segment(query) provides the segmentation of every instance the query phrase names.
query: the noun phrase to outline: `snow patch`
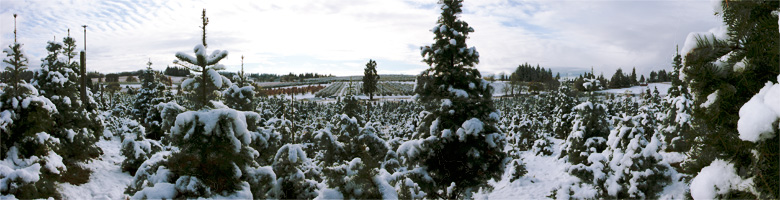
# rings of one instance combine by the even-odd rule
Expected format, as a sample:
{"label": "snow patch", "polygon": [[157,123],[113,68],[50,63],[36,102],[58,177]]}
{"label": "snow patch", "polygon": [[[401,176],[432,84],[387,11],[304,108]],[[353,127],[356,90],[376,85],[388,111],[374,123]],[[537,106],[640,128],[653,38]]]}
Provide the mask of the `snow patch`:
{"label": "snow patch", "polygon": [[740,118],[738,119],[737,129],[739,133],[739,138],[746,141],[756,142],[775,137],[773,123],[780,118],[780,84],[772,84],[771,82],[767,82],[765,86],[754,96],[740,108],[739,113]]}
{"label": "snow patch", "polygon": [[690,189],[691,195],[694,199],[715,199],[719,195],[727,194],[730,190],[735,189],[737,190],[745,188],[752,184],[752,179],[744,180],[737,175],[733,164],[719,159],[717,159],[708,166],[703,168],[696,177],[692,180]]}

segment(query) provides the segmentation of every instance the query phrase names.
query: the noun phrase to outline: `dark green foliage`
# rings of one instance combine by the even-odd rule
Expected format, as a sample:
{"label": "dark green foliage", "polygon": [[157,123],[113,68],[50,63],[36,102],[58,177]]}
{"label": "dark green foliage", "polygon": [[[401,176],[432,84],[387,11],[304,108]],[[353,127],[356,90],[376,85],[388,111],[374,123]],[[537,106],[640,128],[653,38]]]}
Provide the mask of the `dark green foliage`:
{"label": "dark green foliage", "polygon": [[183,81],[182,85],[182,89],[191,92],[193,96],[194,109],[201,109],[212,106],[210,101],[215,100],[220,92],[216,91],[231,86],[230,81],[218,74],[217,70],[224,70],[224,66],[218,63],[228,56],[228,52],[217,50],[213,52],[209,55],[206,51],[207,47],[206,40],[206,26],[209,22],[204,8],[202,18],[203,23],[202,26],[203,31],[202,40],[202,44],[196,45],[194,49],[195,56],[190,56],[182,52],[176,54],[177,59],[174,63],[187,68],[199,74],[192,78]]}
{"label": "dark green foliage", "polygon": [[132,175],[134,175],[141,164],[153,155],[153,154],[162,150],[162,146],[158,141],[146,139],[145,134],[145,128],[135,121],[133,120],[126,123],[122,128],[123,132],[118,132],[123,140],[122,145],[121,152],[125,159],[122,163],[122,171],[128,172]]}
{"label": "dark green foliage", "polygon": [[243,65],[243,55],[242,58],[242,63],[241,70],[237,74],[233,76],[233,81],[236,83],[223,92],[224,100],[225,98],[225,105],[231,108],[243,111],[254,111],[257,103],[255,92],[256,88],[253,84],[253,81],[248,78],[244,72]]}
{"label": "dark green foliage", "polygon": [[364,94],[368,94],[370,100],[373,100],[373,96],[374,94],[377,90],[377,85],[378,81],[380,78],[377,73],[376,66],[376,62],[373,60],[369,60],[364,71],[363,82],[362,89]]}
{"label": "dark green foliage", "polygon": [[146,64],[150,65],[143,72],[141,77],[143,81],[139,92],[136,96],[132,113],[133,117],[143,125],[147,131],[146,135],[148,138],[158,140],[162,137],[165,131],[161,126],[162,122],[162,117],[160,112],[156,112],[157,110],[153,108],[159,104],[172,100],[173,96],[171,93],[166,90],[166,86],[160,82],[161,75],[151,69],[151,61]]}
{"label": "dark green foliage", "polygon": [[595,153],[599,153],[606,148],[606,138],[609,133],[609,124],[606,120],[607,118],[606,107],[602,104],[588,101],[577,106],[573,109],[576,113],[572,127],[572,131],[567,138],[560,156],[568,156],[568,161],[573,165],[585,163],[589,155]]}
{"label": "dark green foliage", "polygon": [[682,81],[679,76],[679,72],[682,67],[682,59],[679,53],[674,58],[672,64],[674,69],[670,75],[671,81],[671,86],[668,90],[667,94],[662,103],[666,109],[661,111],[665,115],[660,122],[661,125],[659,129],[664,142],[667,146],[666,151],[673,152],[685,152],[689,151],[693,141],[692,121],[691,116],[693,107],[692,96],[688,91],[687,82]]}
{"label": "dark green foliage", "polygon": [[316,182],[307,179],[303,176],[299,176],[305,169],[306,165],[311,165],[310,161],[299,145],[287,144],[281,147],[274,158],[273,166],[273,170],[277,177],[277,187],[279,187],[279,194],[278,198],[283,199],[311,199],[317,196],[316,191],[317,187]]}
{"label": "dark green foliage", "polygon": [[65,37],[64,44],[51,41],[47,44],[48,55],[42,61],[41,70],[37,71],[33,80],[32,85],[38,88],[41,95],[49,99],[55,105],[58,112],[50,116],[54,122],[54,126],[46,132],[59,139],[63,147],[56,152],[63,157],[68,166],[73,162],[82,161],[99,156],[102,152],[94,143],[98,141],[97,134],[103,133],[103,125],[101,121],[97,120],[97,113],[85,110],[80,98],[78,87],[78,77],[79,64],[73,60],[62,60],[58,58],[62,55],[70,58],[74,56],[75,42],[71,37]]}
{"label": "dark green foliage", "polygon": [[174,76],[185,77],[189,75],[190,75],[190,70],[184,67],[179,67],[173,66],[175,67],[167,66],[163,73],[165,74],[163,75]]}
{"label": "dark green foliage", "polygon": [[623,73],[622,69],[618,68],[614,75],[612,77],[609,82],[609,88],[623,88],[632,86],[633,81],[632,81],[630,76],[626,74]]}
{"label": "dark green foliage", "polygon": [[554,78],[552,73],[550,69],[540,68],[538,64],[535,68],[527,63],[525,63],[518,66],[514,72],[512,72],[509,79],[512,85],[518,85],[522,82],[534,83],[529,85],[530,86],[539,87],[536,89],[541,90],[545,89],[550,90],[556,90],[560,84],[558,80]]}
{"label": "dark green foliage", "polygon": [[[418,166],[425,166],[433,181],[414,180],[431,198],[462,198],[467,190],[486,185],[486,181],[491,178],[498,179],[503,172],[506,155],[502,148],[505,144],[505,140],[496,124],[499,119],[497,110],[493,107],[492,96],[492,88],[482,79],[479,71],[474,67],[479,61],[479,55],[475,48],[467,48],[466,41],[469,33],[475,31],[467,23],[458,19],[457,14],[462,12],[462,0],[443,0],[442,5],[442,13],[433,32],[435,43],[430,46],[422,47],[423,61],[432,67],[420,73],[415,91],[417,102],[423,104],[426,111],[417,132],[413,137],[414,141],[410,141],[407,147],[417,148],[424,153],[416,154],[402,146],[405,150],[398,153],[408,157],[407,165],[411,168]],[[455,186],[451,193],[439,192],[454,183]]]}
{"label": "dark green foliage", "polygon": [[[385,164],[385,160],[389,154],[392,160],[393,153],[390,149],[385,140],[376,135],[377,132],[371,123],[367,123],[365,127],[361,129],[359,134],[353,134],[350,136],[340,136],[338,146],[328,145],[329,149],[336,151],[324,151],[324,154],[337,154],[341,158],[333,165],[326,165],[322,171],[328,187],[338,189],[345,198],[370,199],[383,198],[373,178],[379,174],[379,169]],[[356,125],[357,121],[352,121],[352,126]]]}
{"label": "dark green foliage", "polygon": [[572,111],[573,107],[579,103],[573,92],[569,88],[568,86],[562,86],[553,94],[555,103],[552,131],[556,138],[563,139],[567,138],[571,130],[572,123],[574,119],[574,115]]}
{"label": "dark green foliage", "polygon": [[180,114],[177,118],[176,125],[171,130],[171,145],[178,147],[180,151],[174,151],[167,166],[172,172],[179,175],[197,177],[208,188],[213,192],[218,193],[225,191],[229,193],[238,189],[241,182],[239,173],[242,167],[249,165],[253,162],[253,149],[248,146],[251,139],[243,120],[244,116],[237,111],[228,109],[218,109],[203,111],[190,111]]}
{"label": "dark green foliage", "polygon": [[[759,194],[759,198],[778,198],[780,189],[777,173],[780,169],[777,159],[777,139],[766,140],[761,145],[738,139],[737,125],[739,109],[768,82],[774,81],[780,72],[780,34],[778,30],[777,15],[771,14],[780,8],[780,1],[728,1],[721,4],[723,12],[719,13],[728,29],[728,38],[714,38],[714,36],[701,35],[697,38],[696,47],[685,55],[683,72],[694,96],[693,123],[696,138],[691,157],[695,159],[685,163],[686,170],[696,173],[716,158],[731,161],[739,171],[747,170],[747,174],[741,174],[743,178],[754,177],[755,187]],[[700,106],[708,100],[710,95],[716,96],[709,106]],[[725,62],[717,63],[715,61],[728,54]],[[753,155],[752,150],[759,150],[757,160]],[[770,150],[762,146],[776,148]]]}
{"label": "dark green foliage", "polygon": [[512,161],[512,176],[511,174],[510,182],[514,181],[524,176],[527,172],[527,171],[525,168],[525,166],[521,160],[517,160],[517,159]]}

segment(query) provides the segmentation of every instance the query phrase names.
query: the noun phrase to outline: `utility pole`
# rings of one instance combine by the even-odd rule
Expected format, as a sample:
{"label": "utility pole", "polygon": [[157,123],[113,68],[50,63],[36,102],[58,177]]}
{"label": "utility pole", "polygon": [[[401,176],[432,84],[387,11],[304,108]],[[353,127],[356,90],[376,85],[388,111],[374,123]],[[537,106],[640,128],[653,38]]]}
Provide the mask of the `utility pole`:
{"label": "utility pole", "polygon": [[81,63],[80,70],[80,74],[81,78],[80,82],[80,95],[81,97],[82,103],[87,110],[92,110],[91,106],[88,99],[86,87],[87,85],[86,66],[86,29],[87,25],[81,25],[84,29],[84,50],[80,52],[80,65]]}

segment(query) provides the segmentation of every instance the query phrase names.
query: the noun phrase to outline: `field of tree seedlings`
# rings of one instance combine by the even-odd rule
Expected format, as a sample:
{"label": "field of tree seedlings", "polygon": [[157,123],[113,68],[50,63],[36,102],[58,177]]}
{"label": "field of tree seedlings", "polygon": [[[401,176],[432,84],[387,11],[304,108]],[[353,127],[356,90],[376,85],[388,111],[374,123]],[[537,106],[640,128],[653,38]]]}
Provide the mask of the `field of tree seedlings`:
{"label": "field of tree seedlings", "polygon": [[[727,32],[693,34],[668,62],[670,70],[644,76],[619,70],[610,79],[587,72],[571,79],[553,75],[553,69],[522,64],[511,75],[484,77],[477,68],[481,54],[466,42],[475,30],[461,18],[464,0],[440,0],[440,16],[432,30],[433,42],[420,48],[422,61],[430,67],[415,76],[403,75],[379,76],[376,70],[383,65],[369,59],[361,78],[306,74],[285,76],[263,75],[271,78],[300,79],[294,88],[263,89],[244,69],[241,55],[241,70],[226,77],[224,59],[233,54],[207,42],[220,39],[203,8],[199,24],[192,24],[193,33],[202,33],[193,48],[170,53],[178,67],[167,71],[190,75],[176,88],[164,83],[171,80],[150,61],[137,77],[141,87],[131,93],[107,89],[108,84],[91,84],[76,38],[69,36],[47,43],[45,56],[32,58],[16,40],[5,49],[0,87],[0,199],[185,199],[519,199],[776,199],[780,197],[780,125],[780,1],[716,1]],[[333,101],[305,101],[279,97],[274,93],[313,93],[318,97],[339,96]],[[373,100],[382,96],[410,96],[396,101]],[[41,59],[41,68],[28,66],[31,59]],[[305,86],[306,79],[330,85]]]}

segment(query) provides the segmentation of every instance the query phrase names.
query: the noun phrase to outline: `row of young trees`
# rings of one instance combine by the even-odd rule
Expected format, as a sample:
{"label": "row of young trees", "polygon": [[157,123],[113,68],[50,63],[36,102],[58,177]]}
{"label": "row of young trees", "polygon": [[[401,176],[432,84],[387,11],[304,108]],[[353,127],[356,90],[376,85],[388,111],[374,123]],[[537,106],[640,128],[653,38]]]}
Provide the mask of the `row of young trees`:
{"label": "row of young trees", "polygon": [[22,76],[27,69],[28,60],[20,44],[16,39],[16,29],[14,29],[14,42],[2,51],[7,55],[3,62],[7,64],[5,70],[10,74],[10,78],[0,84],[0,127],[0,158],[9,159],[9,164],[0,165],[0,195],[11,194],[18,198],[34,198],[51,197],[60,198],[54,183],[63,182],[81,184],[88,180],[90,171],[78,163],[100,156],[101,150],[94,144],[103,131],[103,120],[94,108],[95,102],[92,98],[91,92],[80,79],[86,73],[81,73],[83,69],[75,57],[77,55],[75,39],[69,35],[61,42],[49,41],[46,47],[47,55],[42,59],[41,70],[35,70],[30,84]]}
{"label": "row of young trees", "polygon": [[[354,97],[347,97],[341,113],[333,118],[333,127],[321,129],[314,137],[318,160],[319,168],[311,168],[312,163],[295,135],[299,132],[286,118],[296,118],[295,111],[283,112],[273,120],[264,123],[275,127],[270,132],[261,128],[251,100],[253,90],[242,77],[235,84],[216,72],[224,69],[218,62],[227,56],[227,52],[218,50],[207,55],[205,31],[208,20],[203,12],[203,43],[194,48],[195,56],[177,52],[178,63],[199,74],[183,82],[182,87],[185,92],[192,94],[192,104],[188,109],[171,103],[156,106],[166,115],[176,116],[173,123],[163,121],[163,130],[169,130],[162,139],[170,142],[171,150],[157,152],[137,167],[135,179],[127,191],[134,198],[172,198],[217,197],[247,190],[252,192],[251,198],[314,198],[318,189],[322,198],[421,198],[425,196],[436,198],[463,198],[482,187],[487,187],[487,179],[501,177],[507,156],[502,149],[505,144],[503,133],[496,125],[499,115],[492,103],[492,89],[474,66],[478,61],[479,55],[475,49],[466,45],[468,34],[474,30],[458,18],[462,5],[462,0],[446,0],[442,2],[442,14],[434,31],[435,44],[422,48],[424,61],[432,67],[418,77],[417,100],[425,109],[421,124],[409,141],[398,144],[397,150],[390,149],[387,142],[376,135],[376,130],[357,114],[358,102]],[[375,84],[377,79],[374,61],[369,61],[366,70],[366,82]],[[327,188],[318,188],[313,180],[308,180],[310,173],[321,174]],[[173,187],[173,196],[160,196],[150,191]],[[213,101],[220,90],[224,90],[225,106]],[[393,173],[392,183],[398,183],[394,189],[390,185],[381,173]],[[151,180],[164,173],[168,180]],[[275,140],[282,140],[281,146],[273,146]],[[142,142],[146,139],[136,137],[133,141]],[[274,155],[267,151],[278,149]],[[322,169],[318,173],[310,169]],[[162,119],[172,119],[163,115]]]}

